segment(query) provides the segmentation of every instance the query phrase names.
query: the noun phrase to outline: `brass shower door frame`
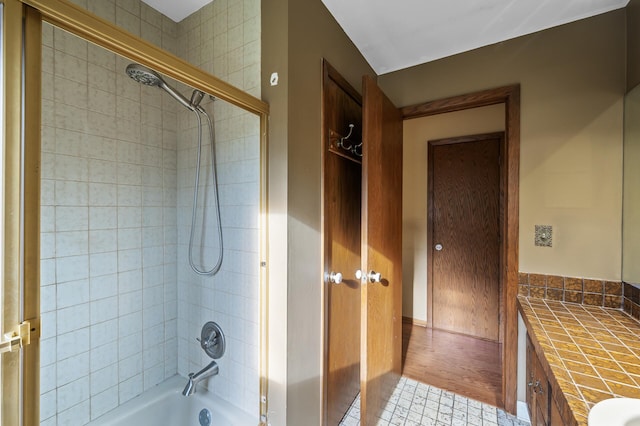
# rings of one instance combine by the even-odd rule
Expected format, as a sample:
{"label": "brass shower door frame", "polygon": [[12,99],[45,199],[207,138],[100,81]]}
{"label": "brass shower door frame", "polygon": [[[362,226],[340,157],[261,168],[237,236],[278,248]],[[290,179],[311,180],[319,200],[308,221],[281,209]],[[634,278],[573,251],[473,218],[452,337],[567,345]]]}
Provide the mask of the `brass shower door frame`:
{"label": "brass shower door frame", "polygon": [[[4,424],[35,426],[39,424],[39,270],[40,177],[41,55],[42,21],[47,22],[106,49],[157,71],[167,76],[239,107],[260,117],[260,216],[259,220],[260,298],[260,399],[259,403],[260,424],[266,424],[268,411],[268,292],[267,165],[267,126],[269,107],[267,103],[207,73],[201,69],[66,0],[0,0],[4,7],[4,68],[5,112],[3,189],[4,218],[2,320],[2,334],[8,325],[28,320],[31,325],[31,343],[15,354],[4,354],[1,373],[2,389],[2,408],[0,416]],[[21,90],[24,77],[24,94]]]}

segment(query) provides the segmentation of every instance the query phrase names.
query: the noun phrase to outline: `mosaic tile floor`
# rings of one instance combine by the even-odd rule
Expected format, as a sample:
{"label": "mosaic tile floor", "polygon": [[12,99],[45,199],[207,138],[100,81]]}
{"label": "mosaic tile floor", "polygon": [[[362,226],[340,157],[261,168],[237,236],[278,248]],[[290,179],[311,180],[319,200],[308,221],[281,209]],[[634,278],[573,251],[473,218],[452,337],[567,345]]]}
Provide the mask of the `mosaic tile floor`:
{"label": "mosaic tile floor", "polygon": [[[529,426],[529,424],[495,407],[403,377],[399,382],[381,416],[378,426],[486,426]],[[339,426],[358,426],[360,414],[360,401],[358,396],[341,422]]]}

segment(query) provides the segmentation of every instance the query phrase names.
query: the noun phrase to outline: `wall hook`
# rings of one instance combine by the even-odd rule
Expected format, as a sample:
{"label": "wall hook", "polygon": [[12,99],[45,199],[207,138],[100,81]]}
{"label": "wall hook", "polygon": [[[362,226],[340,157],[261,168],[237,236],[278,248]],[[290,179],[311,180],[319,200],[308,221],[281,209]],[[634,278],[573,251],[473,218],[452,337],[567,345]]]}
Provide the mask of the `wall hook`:
{"label": "wall hook", "polygon": [[354,128],[354,124],[349,124],[349,130],[348,134],[344,137],[341,137],[339,141],[337,142],[337,146],[346,150],[352,150],[353,148],[353,144],[349,144],[349,146],[345,146],[345,141],[347,141],[352,134]]}

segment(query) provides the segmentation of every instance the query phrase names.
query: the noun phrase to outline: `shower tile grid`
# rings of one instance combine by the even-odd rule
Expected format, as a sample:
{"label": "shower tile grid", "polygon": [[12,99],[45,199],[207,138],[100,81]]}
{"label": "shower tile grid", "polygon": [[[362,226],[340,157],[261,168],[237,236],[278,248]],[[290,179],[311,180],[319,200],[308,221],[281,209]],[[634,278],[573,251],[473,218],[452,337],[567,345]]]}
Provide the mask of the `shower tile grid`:
{"label": "shower tile grid", "polygon": [[[509,414],[504,411],[493,406],[424,384],[408,378],[402,377],[392,394],[378,422],[377,426],[483,426],[529,426],[529,423]],[[342,420],[339,426],[358,426],[360,422],[360,396],[358,396]]]}

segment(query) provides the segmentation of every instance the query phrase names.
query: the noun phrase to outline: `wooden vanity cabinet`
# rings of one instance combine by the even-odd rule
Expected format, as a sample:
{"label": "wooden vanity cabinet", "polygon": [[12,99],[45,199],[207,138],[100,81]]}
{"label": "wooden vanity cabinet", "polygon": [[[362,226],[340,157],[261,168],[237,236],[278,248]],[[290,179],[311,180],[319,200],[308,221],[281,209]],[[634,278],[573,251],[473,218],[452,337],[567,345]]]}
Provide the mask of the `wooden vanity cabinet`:
{"label": "wooden vanity cabinet", "polygon": [[529,335],[527,335],[526,356],[526,375],[527,383],[526,398],[532,426],[562,426],[566,424],[562,418],[561,411],[554,399],[552,393],[547,376],[542,366]]}

